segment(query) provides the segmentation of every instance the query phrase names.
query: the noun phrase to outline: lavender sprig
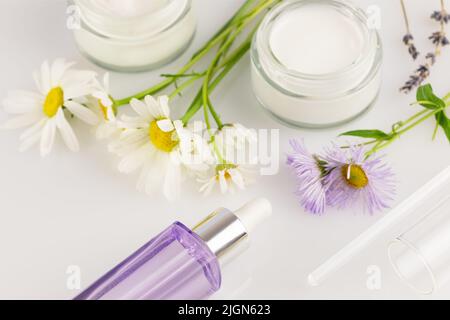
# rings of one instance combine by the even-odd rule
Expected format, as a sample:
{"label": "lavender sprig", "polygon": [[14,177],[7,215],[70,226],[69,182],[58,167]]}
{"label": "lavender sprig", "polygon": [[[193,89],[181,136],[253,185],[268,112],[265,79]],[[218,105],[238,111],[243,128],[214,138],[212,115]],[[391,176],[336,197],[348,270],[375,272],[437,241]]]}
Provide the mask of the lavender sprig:
{"label": "lavender sprig", "polygon": [[416,47],[414,43],[414,38],[411,32],[410,27],[409,20],[407,15],[406,8],[404,1],[405,0],[400,0],[403,15],[405,23],[406,29],[406,34],[403,38],[403,43],[407,46],[408,50],[408,52],[414,60],[416,60],[420,54]]}
{"label": "lavender sprig", "polygon": [[[450,15],[446,12],[444,0],[441,0],[441,11],[434,11],[431,16],[431,19],[435,20],[440,23],[440,30],[432,34],[429,38],[435,46],[434,52],[428,53],[425,58],[426,59],[425,63],[420,65],[409,78],[409,79],[400,89],[401,92],[408,93],[412,91],[415,88],[421,85],[430,75],[431,67],[436,63],[437,55],[438,57],[441,53],[442,48],[450,44],[450,42],[447,37],[445,28],[446,24],[450,21]],[[407,24],[407,28],[409,29],[408,21],[406,17],[405,20]],[[406,16],[406,12],[404,9],[403,12]],[[403,0],[402,0],[403,9],[404,5]]]}

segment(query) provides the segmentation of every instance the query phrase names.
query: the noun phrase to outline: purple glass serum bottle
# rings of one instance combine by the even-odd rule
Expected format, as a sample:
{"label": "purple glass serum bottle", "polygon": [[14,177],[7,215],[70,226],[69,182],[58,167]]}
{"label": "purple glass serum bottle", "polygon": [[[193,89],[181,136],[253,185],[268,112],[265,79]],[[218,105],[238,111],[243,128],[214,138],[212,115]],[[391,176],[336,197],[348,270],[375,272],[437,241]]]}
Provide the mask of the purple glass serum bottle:
{"label": "purple glass serum bottle", "polygon": [[250,234],[258,224],[270,216],[272,211],[271,204],[265,199],[258,199],[248,203],[238,210],[233,212],[227,209],[218,209],[207,217],[191,230],[180,222],[176,222],[147,243],[130,256],[99,279],[74,299],[77,300],[133,300],[137,299],[154,300],[184,300],[205,299],[218,290],[221,285],[221,267],[248,246]]}

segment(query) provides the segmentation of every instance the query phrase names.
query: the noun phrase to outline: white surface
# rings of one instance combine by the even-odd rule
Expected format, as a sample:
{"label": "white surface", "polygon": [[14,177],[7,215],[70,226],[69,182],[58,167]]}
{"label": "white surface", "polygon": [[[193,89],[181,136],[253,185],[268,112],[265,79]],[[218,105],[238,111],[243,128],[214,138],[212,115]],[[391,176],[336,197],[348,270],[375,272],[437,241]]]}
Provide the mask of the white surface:
{"label": "white surface", "polygon": [[[414,97],[398,94],[398,89],[415,65],[411,62],[401,41],[404,31],[397,1],[379,0],[382,13],[382,36],[385,48],[384,79],[381,95],[376,107],[356,121],[339,128],[311,131],[285,128],[262,112],[251,92],[249,61],[247,57],[222,85],[213,98],[226,121],[238,121],[253,128],[280,128],[280,171],[278,175],[263,177],[248,191],[232,196],[216,195],[205,199],[189,188],[178,202],[168,203],[160,195],[150,198],[134,190],[136,177],[120,175],[115,168],[117,159],[107,153],[105,145],[94,141],[90,130],[81,125],[77,126],[83,150],[77,154],[68,153],[60,144],[49,158],[42,160],[36,150],[23,154],[17,152],[19,131],[1,132],[0,201],[0,298],[71,298],[79,292],[66,287],[68,265],[77,265],[81,267],[84,288],[173,221],[180,220],[191,225],[215,208],[224,206],[233,210],[255,197],[264,196],[272,202],[274,213],[269,223],[264,224],[254,238],[252,247],[224,272],[224,287],[214,298],[273,298],[277,299],[350,298],[378,299],[385,298],[421,298],[398,280],[387,259],[386,244],[394,232],[385,235],[321,286],[314,288],[307,286],[307,274],[383,215],[379,214],[372,217],[348,212],[329,211],[327,215],[319,217],[308,215],[299,207],[293,194],[295,182],[284,162],[290,137],[304,137],[311,149],[318,150],[342,131],[359,128],[389,128],[390,124],[411,114],[416,108],[409,106]],[[97,69],[78,54],[70,32],[66,29],[65,0],[3,0],[0,4],[0,33],[2,40],[0,55],[0,97],[5,97],[9,89],[34,89],[31,73],[44,59],[62,57],[79,61],[81,66]],[[434,124],[428,122],[390,147],[387,159],[393,166],[399,182],[396,203],[404,199],[449,164],[450,154],[448,143],[441,132],[435,142],[430,142]],[[222,25],[242,1],[196,0],[195,4],[199,17],[199,29],[194,43],[185,55],[163,71],[174,71],[210,36]],[[428,18],[430,11],[438,8],[424,1],[410,1],[411,20],[419,49],[425,53],[430,47],[426,37],[438,27]],[[112,74],[112,89],[114,96],[121,97],[146,87],[157,79],[159,70],[150,74]],[[450,51],[447,47],[432,72],[431,80],[437,92],[443,94],[449,91]],[[375,264],[381,272],[381,290],[369,290],[367,270]],[[434,298],[450,298],[450,287],[446,286]],[[173,107],[181,113],[187,102],[187,98],[178,101]],[[366,7],[376,1],[358,0],[359,4]],[[6,119],[6,114],[0,112],[0,123]]]}
{"label": "white surface", "polygon": [[381,235],[411,216],[418,210],[425,205],[433,205],[433,196],[447,189],[450,179],[450,166],[438,174],[431,180],[397,206],[388,212],[384,217],[380,219],[351,242],[309,275],[307,280],[313,285],[317,285],[324,282],[326,278],[330,277],[349,262],[351,258],[358,254],[369,246],[373,242],[377,240]]}

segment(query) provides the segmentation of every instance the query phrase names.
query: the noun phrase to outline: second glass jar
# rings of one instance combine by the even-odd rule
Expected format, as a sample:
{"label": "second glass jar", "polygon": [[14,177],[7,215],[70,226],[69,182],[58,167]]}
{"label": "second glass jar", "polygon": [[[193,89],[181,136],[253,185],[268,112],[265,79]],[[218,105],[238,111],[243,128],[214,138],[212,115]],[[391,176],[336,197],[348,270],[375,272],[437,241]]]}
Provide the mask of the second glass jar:
{"label": "second glass jar", "polygon": [[293,0],[282,2],[267,14],[254,37],[251,51],[253,88],[256,96],[262,106],[277,118],[294,126],[320,128],[342,124],[359,116],[373,104],[380,90],[382,52],[380,39],[376,30],[371,25],[368,17],[365,12],[345,0]]}

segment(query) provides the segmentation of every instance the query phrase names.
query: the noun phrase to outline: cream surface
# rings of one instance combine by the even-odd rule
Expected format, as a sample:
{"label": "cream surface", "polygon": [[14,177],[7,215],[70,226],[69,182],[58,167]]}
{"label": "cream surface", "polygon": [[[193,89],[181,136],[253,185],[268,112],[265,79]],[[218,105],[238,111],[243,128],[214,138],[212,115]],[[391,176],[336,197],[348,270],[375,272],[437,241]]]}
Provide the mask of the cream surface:
{"label": "cream surface", "polygon": [[116,15],[127,17],[133,17],[157,11],[166,5],[170,0],[95,0],[98,6],[100,6],[103,8]]}
{"label": "cream surface", "polygon": [[353,20],[331,7],[318,4],[309,4],[287,12],[282,13],[277,19],[272,28],[269,41],[272,52],[281,63],[289,69],[307,74],[313,74],[317,75],[331,73],[339,71],[352,64],[362,53],[364,41],[364,35],[359,25]]}

